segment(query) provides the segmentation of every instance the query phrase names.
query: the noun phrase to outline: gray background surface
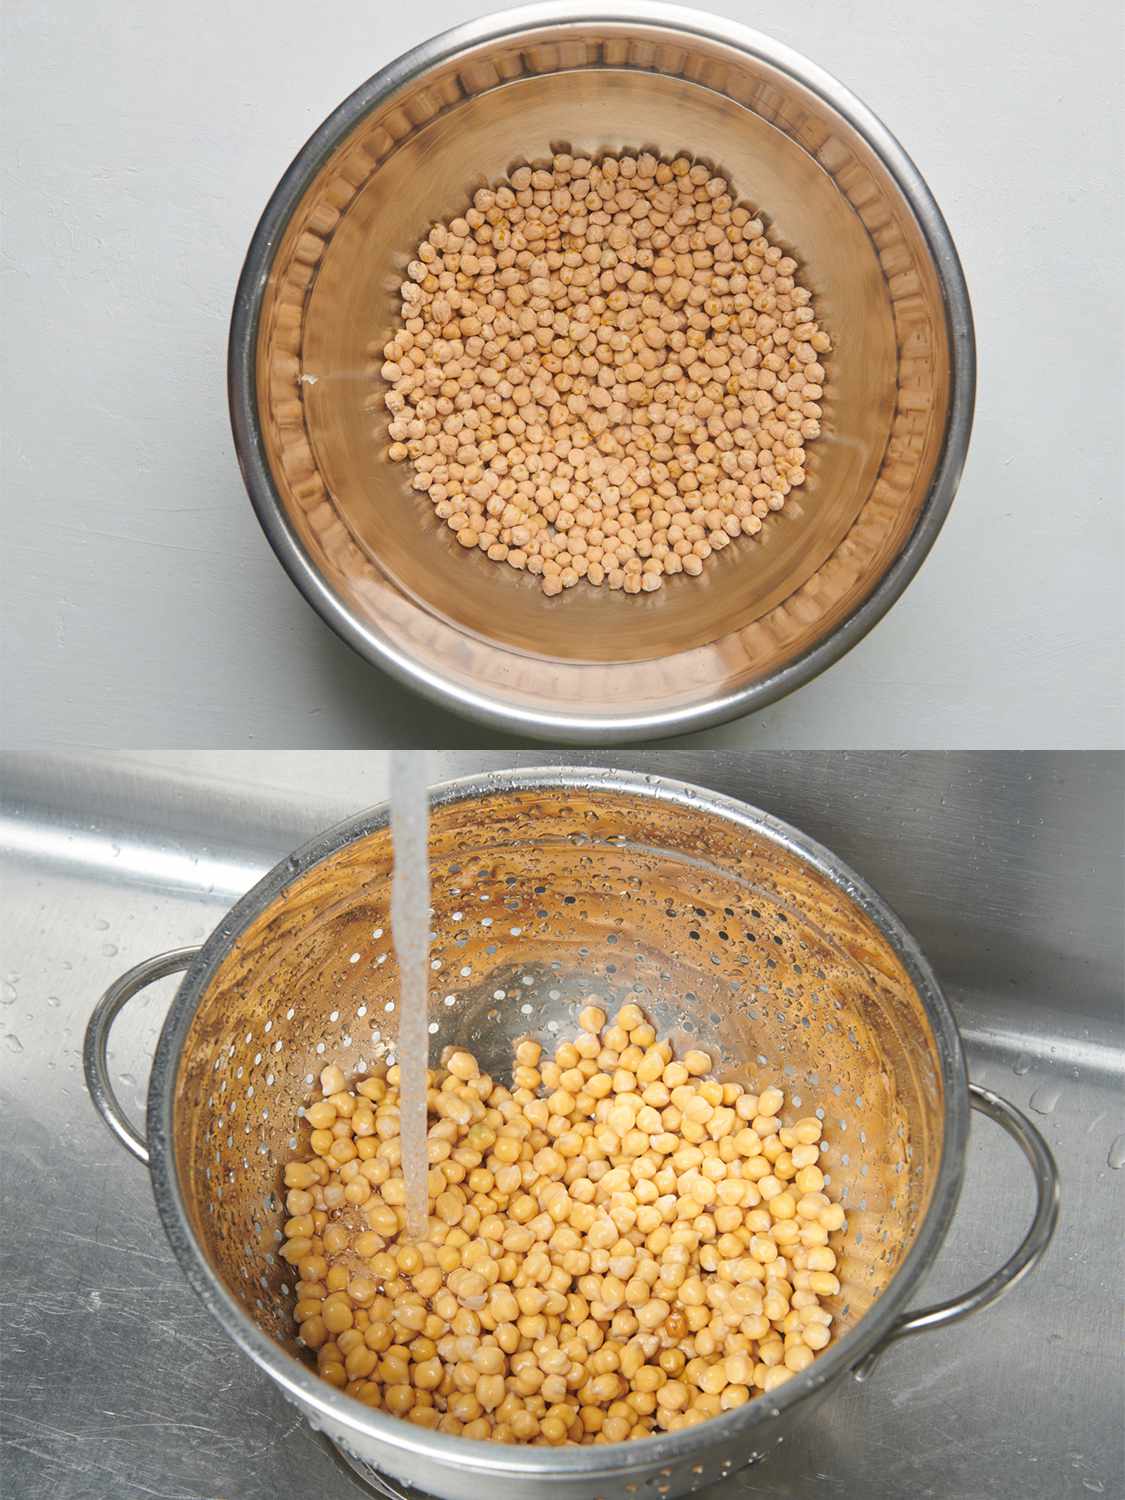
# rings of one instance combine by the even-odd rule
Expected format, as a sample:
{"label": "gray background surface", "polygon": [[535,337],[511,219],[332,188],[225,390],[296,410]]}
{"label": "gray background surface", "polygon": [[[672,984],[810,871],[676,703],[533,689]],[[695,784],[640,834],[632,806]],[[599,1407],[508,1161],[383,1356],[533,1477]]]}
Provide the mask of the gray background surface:
{"label": "gray background surface", "polygon": [[[4,9],[5,386],[3,468],[6,737],[12,745],[483,745],[498,739],[427,704],[355,658],[306,606],[274,560],[246,501],[229,442],[224,385],[226,324],[236,276],[255,221],[273,185],[311,129],[363,78],[426,35],[492,8],[485,0],[319,6],[295,3],[170,5],[113,0],[94,6],[10,0]],[[1121,188],[1121,20],[1115,0],[1078,0],[1064,11],[1005,0],[904,6],[891,0],[808,0],[800,5],[712,0],[711,9],[751,23],[806,52],[852,87],[898,134],[931,184],[961,251],[976,311],[982,373],[976,430],[961,492],[934,552],[898,606],[848,658],[787,701],[694,742],[754,746],[1111,746],[1121,744],[1122,413]]]}
{"label": "gray background surface", "polygon": [[[374,753],[149,754],[0,757],[0,933],[0,1100],[5,1142],[0,1157],[0,1492],[14,1500],[362,1500],[365,1495],[273,1386],[243,1358],[189,1289],[160,1228],[146,1172],[101,1128],[81,1082],[81,1035],[99,992],[128,967],[158,951],[203,940],[237,896],[288,851],[329,824],[387,795],[387,759]],[[932,960],[956,1010],[972,1077],[1028,1111],[1056,1154],[1063,1188],[1060,1227],[1041,1267],[1000,1303],[959,1325],[896,1345],[866,1384],[843,1380],[797,1436],[765,1462],[699,1494],[705,1500],[1114,1500],[1122,1491],[1120,1315],[1125,1128],[1121,1015],[1123,874],[1119,825],[1125,759],[1123,755],[700,754],[664,751],[565,756],[684,778],[765,807],[830,846],[893,903]],[[961,1292],[1004,1261],[1031,1216],[1032,1185],[1016,1146],[979,1117],[972,1128],[964,1190],[947,1240],[918,1297],[924,1303]],[[149,1062],[174,984],[167,981],[136,998],[112,1032],[111,1065],[126,1108],[142,1120]],[[557,752],[434,755],[432,779],[564,758]]]}

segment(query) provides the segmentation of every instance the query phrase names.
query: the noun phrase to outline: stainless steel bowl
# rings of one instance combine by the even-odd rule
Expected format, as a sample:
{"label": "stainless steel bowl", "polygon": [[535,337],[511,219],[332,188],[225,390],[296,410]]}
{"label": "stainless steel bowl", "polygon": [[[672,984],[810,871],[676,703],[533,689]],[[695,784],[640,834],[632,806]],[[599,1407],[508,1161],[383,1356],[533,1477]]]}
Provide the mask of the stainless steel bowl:
{"label": "stainless steel bowl", "polygon": [[[703,728],[765,705],[816,675],[858,641],[900,595],[932,545],[953,499],[970,437],[976,363],[968,294],[949,232],[923,180],[898,142],[845,87],[793,51],[741,26],[688,8],[623,3],[534,5],[458,27],[409,52],[367,81],[322,124],[284,175],[252,239],[235,301],[229,356],[230,406],[239,461],[257,514],[284,567],[325,620],[363,655],[442,704],[505,731],[577,743],[610,744]],[[796,255],[834,343],[822,438],[810,448],[809,483],[755,537],[725,549],[700,579],[672,578],[657,594],[629,597],[584,585],[548,601],[532,579],[463,551],[385,453],[387,443],[378,370],[406,260],[434,220],[458,209],[470,189],[561,147],[590,155],[627,146],[694,155],[730,175],[738,194],[772,216],[773,234]]]}
{"label": "stainless steel bowl", "polygon": [[[780,1075],[796,1113],[823,1107],[829,1144],[821,1163],[848,1215],[833,1311],[839,1336],[808,1369],[768,1396],[682,1432],[600,1447],[527,1448],[463,1439],[415,1427],[327,1386],[302,1359],[292,1320],[292,1287],[279,1257],[282,1165],[295,1146],[294,1122],[325,1056],[359,1072],[396,1038],[396,970],[388,936],[391,856],[386,807],[365,812],[321,836],[281,863],[232,909],[202,948],[163,955],[128,972],[104,996],[88,1027],[84,1064],[92,1097],[115,1133],[151,1170],[159,1216],[189,1281],[228,1335],[354,1463],[392,1495],[398,1480],[451,1500],[539,1496],[560,1500],[683,1495],[767,1456],[836,1380],[867,1373],[878,1351],[902,1335],[947,1325],[992,1302],[1036,1264],[1054,1229],[1058,1192],[1050,1152],[1033,1126],[1007,1102],[967,1082],[957,1026],[930,966],[892,911],[830,852],[770,816],[700,788],[640,775],[580,768],[499,773],[434,789],[431,841],[435,1048],[468,1044],[495,1075],[509,1075],[512,1041],[529,1033],[547,1043],[573,1026],[584,995],[639,992],[661,1030],[709,1050],[721,1075],[755,1088]],[[967,1294],[917,1311],[910,1307],[954,1216],[973,1106],[1013,1134],[1034,1169],[1039,1202],[1030,1230],[1007,1264]],[[147,1144],[114,1100],[105,1060],[109,1027],[123,1004],[155,977],[187,969],[161,1035],[148,1093]]]}

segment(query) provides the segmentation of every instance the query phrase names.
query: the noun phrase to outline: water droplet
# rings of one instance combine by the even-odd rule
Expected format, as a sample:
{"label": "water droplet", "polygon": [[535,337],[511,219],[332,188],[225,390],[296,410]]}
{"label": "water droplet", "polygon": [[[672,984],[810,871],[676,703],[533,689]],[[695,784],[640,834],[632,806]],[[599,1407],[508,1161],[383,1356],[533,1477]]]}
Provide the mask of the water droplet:
{"label": "water droplet", "polygon": [[1060,1090],[1052,1085],[1043,1085],[1032,1094],[1029,1103],[1031,1108],[1044,1115],[1051,1114],[1057,1106],[1060,1096]]}
{"label": "water droplet", "polygon": [[1125,1132],[1115,1138],[1110,1147],[1107,1156],[1107,1165],[1114,1170],[1120,1170],[1125,1164]]}
{"label": "water droplet", "polygon": [[136,1084],[136,1079],[131,1073],[121,1073],[121,1083],[127,1087],[134,1087]]}
{"label": "water droplet", "polygon": [[111,844],[111,857],[118,857],[121,852],[121,846],[115,842]]}
{"label": "water droplet", "polygon": [[61,966],[64,970],[69,971],[73,968],[72,962],[65,959],[61,961]]}
{"label": "water droplet", "polygon": [[1026,1074],[1031,1068],[1033,1064],[1033,1059],[1029,1054],[1021,1052],[1012,1064],[1012,1071],[1017,1075],[1021,1076]]}
{"label": "water droplet", "polygon": [[102,954],[107,957],[112,957],[118,954],[119,950],[118,946],[111,942],[107,942],[102,945]]}
{"label": "water droplet", "polygon": [[59,1007],[60,1003],[59,997],[52,995],[47,997],[47,1005],[50,1007],[55,1008]]}
{"label": "water droplet", "polygon": [[94,926],[96,930],[103,931],[108,930],[110,923],[106,920],[99,917],[94,920]]}
{"label": "water droplet", "polygon": [[10,1051],[17,1054],[23,1052],[23,1046],[18,1037],[14,1034],[6,1034],[5,1039],[6,1045]]}
{"label": "water droplet", "polygon": [[14,1003],[18,997],[15,986],[8,980],[4,980],[0,985],[0,1004],[6,1005],[10,1005]]}

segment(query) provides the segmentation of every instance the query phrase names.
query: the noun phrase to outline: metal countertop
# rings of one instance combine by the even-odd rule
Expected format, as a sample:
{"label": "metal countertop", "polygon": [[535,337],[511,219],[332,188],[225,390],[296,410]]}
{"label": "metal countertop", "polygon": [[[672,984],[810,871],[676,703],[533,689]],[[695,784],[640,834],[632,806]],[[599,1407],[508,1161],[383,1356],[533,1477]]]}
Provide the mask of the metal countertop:
{"label": "metal countertop", "polygon": [[[1060,1161],[1063,1219],[1043,1267],[999,1306],[956,1328],[896,1345],[867,1384],[841,1386],[804,1428],[804,1440],[706,1495],[711,1500],[748,1496],[1076,1500],[1122,1494],[1120,1319],[1123,1172],[1110,1169],[1125,1130],[1121,1012],[1121,813],[1124,758],[1113,755],[520,754],[435,756],[434,779],[529,760],[631,764],[712,785],[778,812],[837,849],[903,913],[949,986],[965,1034],[972,1077],[1031,1110]],[[0,763],[5,791],[0,979],[0,1098],[3,1106],[2,1481],[12,1500],[287,1500],[291,1496],[354,1500],[367,1493],[211,1320],[185,1285],[156,1217],[145,1173],[102,1129],[85,1094],[79,1061],[84,1024],[101,990],[127,966],[156,951],[202,940],[232,900],[274,861],[321,826],[385,794],[385,763],[374,754],[9,757]],[[1030,1215],[1033,1188],[1015,1147],[988,1122],[974,1120],[966,1190],[925,1299],[960,1291],[1004,1259]],[[111,1058],[126,1098],[141,1117],[147,1066],[174,980],[134,1003],[115,1031]]]}

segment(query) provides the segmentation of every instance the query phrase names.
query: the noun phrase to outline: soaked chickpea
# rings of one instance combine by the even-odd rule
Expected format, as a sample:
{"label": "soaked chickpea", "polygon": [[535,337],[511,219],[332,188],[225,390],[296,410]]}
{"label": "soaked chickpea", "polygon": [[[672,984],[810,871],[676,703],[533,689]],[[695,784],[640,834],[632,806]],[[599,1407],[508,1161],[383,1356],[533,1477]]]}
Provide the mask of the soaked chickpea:
{"label": "soaked chickpea", "polygon": [[700,576],[707,561],[740,536],[754,536],[806,479],[807,448],[820,434],[828,336],[816,322],[811,293],[793,279],[798,263],[771,242],[761,219],[736,203],[730,182],[702,168],[629,153],[590,161],[556,153],[547,169],[516,168],[506,181],[478,191],[465,215],[433,226],[405,270],[400,324],[383,349],[390,460],[410,463],[413,483],[463,547],[536,577],[549,597],[584,581],[632,595],[655,591],[672,575]]}
{"label": "soaked chickpea", "polygon": [[742,1405],[803,1371],[832,1339],[832,1300],[841,1293],[839,1245],[829,1242],[845,1228],[844,1209],[827,1195],[820,1162],[822,1126],[814,1116],[787,1122],[783,1090],[765,1083],[757,1093],[712,1078],[712,1057],[695,1047],[676,1057],[634,1002],[612,1015],[591,995],[580,1010],[577,1036],[558,1043],[551,1058],[530,1038],[516,1044],[512,1090],[488,1077],[465,1049],[450,1049],[429,1077],[429,1226],[421,1243],[406,1241],[396,1069],[381,1065],[351,1086],[335,1063],[321,1073],[321,1094],[302,1112],[309,1160],[286,1163],[282,1258],[298,1271],[293,1314],[300,1341],[326,1381],[366,1403],[425,1427],[472,1438],[553,1446],[615,1442],[678,1429]]}

